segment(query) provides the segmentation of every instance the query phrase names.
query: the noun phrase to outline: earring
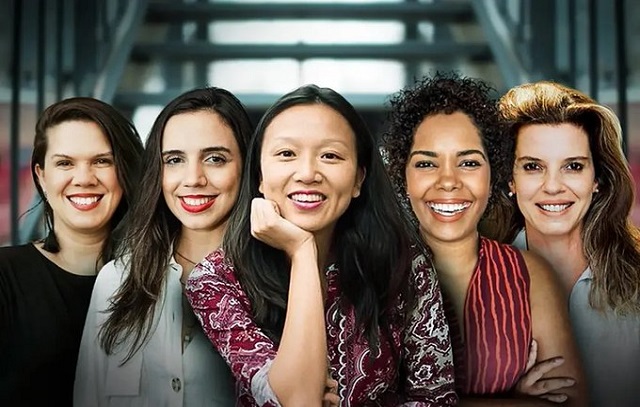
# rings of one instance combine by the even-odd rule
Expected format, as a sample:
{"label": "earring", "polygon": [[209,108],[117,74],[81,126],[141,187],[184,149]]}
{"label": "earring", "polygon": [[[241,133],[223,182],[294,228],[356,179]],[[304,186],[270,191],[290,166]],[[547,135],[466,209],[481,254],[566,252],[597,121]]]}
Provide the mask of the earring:
{"label": "earring", "polygon": [[598,193],[599,191],[598,187],[597,189],[596,187],[593,192],[594,193]]}
{"label": "earring", "polygon": [[516,194],[511,191],[509,191],[507,195],[508,195],[509,198],[511,198]]}

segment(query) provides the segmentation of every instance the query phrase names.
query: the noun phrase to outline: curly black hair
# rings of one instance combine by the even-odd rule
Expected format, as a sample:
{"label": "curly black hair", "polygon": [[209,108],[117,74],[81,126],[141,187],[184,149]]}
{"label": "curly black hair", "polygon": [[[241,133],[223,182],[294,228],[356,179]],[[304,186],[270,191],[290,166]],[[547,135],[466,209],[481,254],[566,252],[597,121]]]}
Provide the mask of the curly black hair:
{"label": "curly black hair", "polygon": [[[502,206],[505,199],[512,170],[509,159],[511,141],[504,135],[504,125],[500,117],[497,106],[497,91],[481,79],[464,77],[454,72],[438,72],[433,76],[428,76],[401,90],[392,96],[389,102],[390,107],[388,127],[382,137],[382,147],[388,173],[392,181],[395,191],[405,208],[410,208],[406,194],[406,181],[405,170],[416,129],[426,117],[438,114],[449,114],[461,112],[469,116],[478,129],[483,146],[486,151],[491,168],[491,190],[489,201],[483,219],[488,217],[498,220],[502,217],[494,212]],[[412,223],[416,224],[415,216],[410,211]],[[491,232],[482,230],[483,234],[491,236]]]}

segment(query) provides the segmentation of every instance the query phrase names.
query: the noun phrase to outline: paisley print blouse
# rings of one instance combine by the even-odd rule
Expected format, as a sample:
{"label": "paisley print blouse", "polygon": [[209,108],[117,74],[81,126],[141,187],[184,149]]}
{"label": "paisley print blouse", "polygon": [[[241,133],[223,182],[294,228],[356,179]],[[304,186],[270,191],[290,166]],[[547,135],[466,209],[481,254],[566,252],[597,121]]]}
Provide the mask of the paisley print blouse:
{"label": "paisley print blouse", "polygon": [[[441,406],[456,405],[457,399],[454,389],[454,373],[451,344],[440,292],[434,271],[422,255],[413,258],[412,277],[417,296],[414,309],[408,310],[405,302],[399,299],[394,309],[396,314],[380,339],[379,349],[372,355],[367,340],[357,333],[353,308],[340,306],[341,293],[337,267],[333,265],[325,269],[328,289],[325,307],[328,353],[331,377],[338,381],[338,391],[342,406]],[[236,278],[233,267],[225,258],[221,248],[207,256],[191,273],[187,286],[187,295],[208,337],[229,365],[236,380],[239,406],[280,406],[267,380],[267,373],[277,352],[277,346],[257,325],[252,318],[250,301]]]}

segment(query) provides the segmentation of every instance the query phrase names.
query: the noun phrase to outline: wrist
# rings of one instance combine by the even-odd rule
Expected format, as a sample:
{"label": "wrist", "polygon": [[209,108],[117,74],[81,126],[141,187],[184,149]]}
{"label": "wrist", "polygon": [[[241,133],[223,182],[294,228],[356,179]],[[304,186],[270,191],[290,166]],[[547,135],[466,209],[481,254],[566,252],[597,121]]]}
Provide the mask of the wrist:
{"label": "wrist", "polygon": [[309,259],[313,259],[317,260],[317,248],[314,237],[311,235],[300,244],[290,253],[288,253],[289,257],[292,262],[297,261],[308,261]]}

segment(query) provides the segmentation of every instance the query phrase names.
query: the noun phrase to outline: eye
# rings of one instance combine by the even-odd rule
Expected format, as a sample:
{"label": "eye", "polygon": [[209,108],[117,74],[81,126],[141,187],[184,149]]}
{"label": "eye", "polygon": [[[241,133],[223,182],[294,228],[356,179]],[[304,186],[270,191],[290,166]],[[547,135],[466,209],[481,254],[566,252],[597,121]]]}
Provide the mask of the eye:
{"label": "eye", "polygon": [[61,160],[59,161],[58,161],[54,164],[58,167],[68,167],[72,165],[71,161],[69,160]]}
{"label": "eye", "polygon": [[208,156],[205,160],[205,162],[214,164],[218,164],[220,165],[226,163],[227,161],[226,157],[219,155],[210,155],[212,156]]}
{"label": "eye", "polygon": [[584,169],[584,165],[582,163],[576,162],[569,162],[571,163],[567,164],[566,168],[571,171],[578,172],[582,171]]}
{"label": "eye", "polygon": [[482,165],[479,161],[475,160],[464,160],[466,161],[462,161],[459,165],[461,167],[474,168],[479,167]]}
{"label": "eye", "polygon": [[523,169],[526,171],[530,172],[539,170],[542,168],[536,163],[532,162],[528,162],[523,165]]}
{"label": "eye", "polygon": [[340,160],[341,158],[340,156],[335,153],[331,152],[323,153],[321,157],[324,159],[331,160]]}
{"label": "eye", "polygon": [[432,168],[437,166],[431,161],[425,160],[421,160],[423,161],[417,161],[414,165],[415,168]]}
{"label": "eye", "polygon": [[108,166],[114,163],[113,162],[111,159],[105,158],[99,158],[95,160],[95,164],[99,165],[100,166]]}
{"label": "eye", "polygon": [[165,157],[164,163],[167,165],[175,165],[184,162],[184,161],[181,157],[177,156],[170,156],[166,158]]}
{"label": "eye", "polygon": [[292,150],[282,150],[278,152],[277,151],[276,155],[284,158],[291,158],[295,156],[295,155]]}

